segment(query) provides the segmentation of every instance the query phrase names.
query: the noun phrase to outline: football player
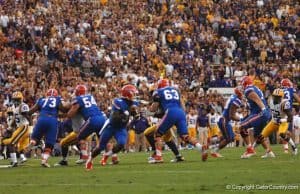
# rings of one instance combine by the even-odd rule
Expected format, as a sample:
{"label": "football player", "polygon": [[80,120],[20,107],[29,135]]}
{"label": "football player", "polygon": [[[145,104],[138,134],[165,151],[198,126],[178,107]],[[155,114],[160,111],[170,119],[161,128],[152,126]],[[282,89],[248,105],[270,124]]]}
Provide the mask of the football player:
{"label": "football player", "polygon": [[[84,124],[84,120],[80,113],[77,113],[75,116],[62,122],[61,121],[60,129],[63,133],[68,132],[68,134],[59,141],[62,151],[62,160],[54,165],[57,166],[67,166],[68,164],[67,159],[68,149],[69,151],[69,146],[77,145],[78,141],[77,137],[79,132],[80,127]],[[82,140],[80,146],[81,147],[80,152],[80,159],[76,161],[76,164],[81,164],[85,163],[88,157],[88,142],[84,140]],[[60,135],[63,136],[64,134]]]}
{"label": "football player", "polygon": [[211,156],[216,158],[221,157],[223,156],[217,152],[215,148],[218,147],[218,142],[219,138],[218,136],[220,131],[218,126],[219,116],[216,112],[214,108],[211,105],[210,108],[210,113],[208,115],[208,119],[209,135],[209,139],[212,150]]}
{"label": "football player", "polygon": [[247,101],[250,112],[250,114],[246,117],[242,119],[239,129],[240,133],[244,140],[247,145],[247,149],[245,153],[240,157],[243,158],[248,158],[255,154],[254,148],[251,144],[249,137],[248,131],[246,131],[250,128],[254,128],[254,138],[257,139],[263,129],[271,118],[271,113],[267,105],[267,103],[261,90],[255,86],[254,87],[252,79],[248,76],[244,76],[241,81],[241,85],[244,91],[244,95]]}
{"label": "football player", "polygon": [[106,165],[108,158],[112,155],[112,160],[114,164],[118,164],[118,159],[116,154],[123,149],[126,144],[127,138],[127,132],[126,127],[128,124],[130,116],[135,116],[138,112],[137,107],[139,104],[135,99],[138,92],[135,86],[129,84],[122,87],[121,92],[121,97],[113,100],[111,113],[105,125],[101,131],[100,142],[95,150],[94,149],[86,163],[86,170],[91,170],[93,167],[93,159],[101,153],[101,151],[105,150],[110,139],[114,136],[116,143],[113,148],[113,149],[103,154],[101,161],[101,165]]}
{"label": "football player", "polygon": [[162,108],[164,115],[161,120],[155,133],[155,142],[156,154],[154,157],[157,162],[163,161],[162,154],[162,136],[167,133],[170,128],[175,125],[177,129],[178,135],[179,133],[181,139],[187,143],[189,143],[196,147],[200,151],[202,152],[202,160],[205,161],[207,160],[206,146],[203,146],[194,138],[189,137],[187,127],[186,115],[182,107],[180,97],[179,91],[174,87],[170,86],[170,81],[167,79],[159,80],[157,90],[154,91],[153,96],[153,102],[150,108],[150,112],[155,112],[159,107],[163,107]]}
{"label": "football player", "polygon": [[196,114],[196,110],[193,108],[191,108],[191,109],[187,115],[188,131],[190,137],[192,138],[196,138],[197,136],[197,123],[198,115]]}
{"label": "football player", "polygon": [[[291,104],[290,108],[292,111],[292,107],[294,99],[299,103],[300,103],[300,98],[297,94],[295,89],[293,88],[293,84],[289,79],[285,78],[286,79],[282,79],[280,84],[283,89],[284,95],[284,99],[288,100],[290,103]],[[286,153],[288,153],[288,141],[287,143],[284,139],[283,141],[283,145],[285,154]],[[288,129],[291,133],[292,131],[293,125],[292,121],[289,125]]]}
{"label": "football player", "polygon": [[[29,120],[27,114],[29,111],[29,106],[25,103],[23,101],[23,96],[21,92],[18,91],[13,93],[12,98],[12,107],[10,107],[10,112],[8,112],[8,123],[9,129],[7,130],[12,132],[12,133],[11,137],[7,138],[2,141],[3,144],[8,146],[8,147],[10,153],[11,163],[12,168],[17,166],[17,162],[16,151],[18,151],[20,154],[21,163],[26,162],[27,160],[23,153],[25,149],[29,142]],[[14,131],[14,124],[17,127]],[[17,146],[17,150],[16,149]]]}
{"label": "football player", "polygon": [[243,94],[239,88],[235,88],[234,90],[234,94],[230,96],[225,105],[223,110],[222,115],[218,122],[219,129],[221,130],[222,136],[221,140],[217,147],[215,149],[215,153],[218,153],[219,150],[223,148],[228,144],[234,141],[235,136],[234,132],[232,128],[231,121],[240,121],[240,117],[236,114],[238,109],[242,106],[242,98]]}
{"label": "football player", "polygon": [[88,152],[87,150],[88,146],[85,140],[88,137],[92,134],[95,133],[98,135],[105,122],[107,118],[104,112],[100,110],[94,98],[91,94],[88,94],[88,88],[84,85],[77,85],[74,92],[75,94],[75,98],[72,103],[71,107],[67,114],[67,118],[72,120],[72,125],[76,125],[78,126],[73,126],[76,131],[80,122],[80,117],[83,117],[84,122],[79,128],[78,133],[72,132],[69,139],[64,139],[67,140],[60,143],[66,146],[72,144],[79,142],[81,152],[82,154],[82,158],[85,162],[88,158]]}
{"label": "football player", "polygon": [[32,107],[28,113],[30,115],[39,110],[40,114],[36,124],[31,135],[31,140],[29,145],[27,149],[31,150],[32,147],[38,145],[43,136],[45,139],[45,147],[42,154],[41,165],[48,168],[51,166],[48,162],[48,159],[50,156],[55,143],[56,143],[56,139],[58,127],[58,114],[59,110],[66,111],[66,108],[63,104],[62,98],[58,95],[58,91],[55,89],[49,89],[46,93],[45,97],[42,97],[37,100],[36,104]]}
{"label": "football player", "polygon": [[[265,142],[265,138],[269,137],[269,135],[273,132],[278,130],[278,133],[280,137],[291,145],[292,149],[294,155],[296,155],[298,151],[295,144],[291,138],[291,134],[288,130],[288,128],[293,119],[292,109],[289,107],[293,106],[291,105],[289,100],[284,98],[284,91],[281,89],[275,89],[272,94],[273,98],[273,103],[274,105],[272,109],[272,119],[263,130],[261,134],[255,144],[257,144]],[[275,157],[274,153],[271,150],[269,145],[267,144],[266,148],[264,145],[266,151],[265,155],[262,156],[262,158]]]}

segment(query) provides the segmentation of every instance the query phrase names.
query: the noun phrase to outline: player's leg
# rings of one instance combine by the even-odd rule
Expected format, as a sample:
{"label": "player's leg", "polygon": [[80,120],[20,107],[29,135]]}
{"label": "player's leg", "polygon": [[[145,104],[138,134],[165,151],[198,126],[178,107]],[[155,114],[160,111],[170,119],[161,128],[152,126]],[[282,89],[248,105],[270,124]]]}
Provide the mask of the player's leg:
{"label": "player's leg", "polygon": [[6,146],[8,147],[7,148],[10,154],[10,156],[11,164],[10,162],[11,167],[16,167],[18,166],[17,157],[16,151],[17,149],[15,145],[10,144]]}
{"label": "player's leg", "polygon": [[183,110],[181,111],[177,111],[176,113],[176,117],[177,117],[175,121],[176,122],[175,125],[177,129],[177,132],[181,138],[184,142],[192,144],[194,147],[202,153],[202,161],[206,161],[208,156],[207,152],[207,148],[206,145],[203,145],[198,142],[196,138],[189,137],[187,129],[185,113],[184,114]]}
{"label": "player's leg", "polygon": [[170,129],[165,133],[167,134],[163,135],[163,139],[164,141],[171,150],[175,156],[175,158],[170,161],[173,162],[180,162],[185,160],[183,156],[180,154],[178,149],[176,145],[174,139],[173,141],[173,137],[175,137],[175,135],[173,135],[173,131],[174,130]]}
{"label": "player's leg", "polygon": [[227,122],[225,118],[220,118],[220,120],[218,122],[218,126],[221,132],[222,136],[222,137],[219,143],[215,148],[214,152],[216,157],[220,157],[220,155],[216,154],[220,151],[219,150],[224,148],[225,146],[234,141],[234,137],[235,137],[231,124],[228,122]]}
{"label": "player's leg", "polygon": [[113,147],[112,150],[107,151],[109,152],[104,153],[104,157],[109,156],[107,157],[112,156],[112,163],[114,164],[118,164],[119,162],[117,155],[117,153],[118,153],[125,148],[126,143],[127,139],[127,132],[125,128],[124,129],[120,129],[116,130],[115,131],[114,137],[116,141],[116,143]]}
{"label": "player's leg", "polygon": [[28,126],[27,125],[23,125],[19,127],[13,132],[11,137],[9,138],[4,139],[2,142],[4,145],[10,145],[8,144],[16,145],[20,139],[21,139],[23,135],[25,135],[28,129]]}
{"label": "player's leg", "polygon": [[154,156],[155,160],[154,164],[155,163],[158,163],[163,162],[162,153],[163,141],[162,136],[173,126],[176,121],[175,119],[176,117],[176,112],[172,111],[173,110],[168,109],[163,117],[160,122],[155,133],[155,141],[156,155]]}
{"label": "player's leg", "polygon": [[[98,145],[97,146],[91,153],[86,163],[86,170],[91,170],[93,167],[93,159],[97,157],[101,152],[102,151],[106,149],[108,143],[112,137],[113,137],[114,133],[113,129],[111,125],[107,125],[103,130],[101,133],[101,134]],[[102,164],[102,159],[101,162]]]}
{"label": "player's leg", "polygon": [[297,155],[298,151],[296,146],[293,140],[292,140],[290,131],[288,131],[289,125],[289,123],[287,122],[282,122],[279,126],[278,132],[280,137],[285,141],[287,142],[291,145],[293,152],[294,155]]}
{"label": "player's leg", "polygon": [[156,150],[155,145],[155,141],[154,134],[157,129],[157,125],[153,125],[153,126],[147,128],[144,132],[144,134],[147,140],[150,145],[152,150],[155,153],[151,154],[153,155],[157,154],[155,152]]}
{"label": "player's leg", "polygon": [[46,128],[45,133],[45,148],[43,152],[42,157],[41,166],[49,168],[50,166],[50,164],[48,162],[48,160],[54,147],[55,142],[56,144],[56,139],[58,131],[58,122],[56,118],[49,118],[47,124],[47,129],[45,125],[44,127]]}
{"label": "player's leg", "polygon": [[62,160],[59,162],[54,165],[56,166],[67,166],[68,164],[67,160],[67,156],[69,151],[69,146],[73,145],[77,143],[77,133],[73,131],[73,132],[70,133],[65,137],[60,140],[60,143],[59,141],[62,151]]}
{"label": "player's leg", "polygon": [[251,155],[255,155],[255,151],[251,143],[249,134],[248,129],[253,128],[255,123],[259,121],[260,118],[261,120],[261,115],[259,114],[251,114],[253,115],[249,115],[241,121],[241,123],[239,127],[239,130],[242,138],[247,147],[246,151],[245,151],[241,157],[242,158],[247,158],[253,156]]}
{"label": "player's leg", "polygon": [[27,161],[27,157],[26,159],[24,152],[26,148],[30,141],[29,132],[29,126],[27,125],[26,129],[27,129],[25,133],[20,139],[18,142],[18,147],[17,145],[19,156],[20,154],[20,162],[23,163]]}

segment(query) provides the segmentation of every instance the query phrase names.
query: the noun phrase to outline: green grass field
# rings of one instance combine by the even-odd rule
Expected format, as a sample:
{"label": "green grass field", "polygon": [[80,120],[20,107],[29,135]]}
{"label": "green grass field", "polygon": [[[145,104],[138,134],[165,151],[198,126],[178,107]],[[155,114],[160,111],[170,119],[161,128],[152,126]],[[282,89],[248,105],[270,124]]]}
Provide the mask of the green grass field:
{"label": "green grass field", "polygon": [[[299,156],[292,156],[289,154],[283,154],[280,146],[275,146],[274,150],[277,157],[270,159],[261,159],[259,156],[263,154],[263,150],[259,148],[255,157],[248,159],[239,159],[245,148],[228,148],[221,151],[225,158],[214,159],[210,157],[207,162],[202,162],[199,154],[196,150],[182,151],[186,161],[181,163],[170,163],[169,161],[174,156],[169,152],[165,152],[164,159],[166,163],[160,164],[147,164],[148,153],[141,153],[119,154],[121,162],[119,165],[110,165],[103,167],[98,164],[99,158],[94,162],[94,169],[87,173],[82,166],[75,165],[76,158],[69,158],[69,167],[53,167],[48,169],[40,167],[40,160],[33,159],[18,168],[0,169],[0,194],[36,193],[41,194],[53,194],[57,193],[66,194],[114,193],[127,194],[139,194],[150,193],[148,194],[167,193],[217,193],[215,194],[227,193],[300,193],[300,163]],[[286,186],[291,185],[298,187],[293,189],[285,190],[276,190],[274,185]],[[59,158],[51,158],[50,163],[53,164],[61,159]],[[1,160],[0,165],[7,164],[7,160]],[[244,186],[244,190],[238,190],[238,186]],[[269,190],[263,189],[263,186],[270,186]]]}

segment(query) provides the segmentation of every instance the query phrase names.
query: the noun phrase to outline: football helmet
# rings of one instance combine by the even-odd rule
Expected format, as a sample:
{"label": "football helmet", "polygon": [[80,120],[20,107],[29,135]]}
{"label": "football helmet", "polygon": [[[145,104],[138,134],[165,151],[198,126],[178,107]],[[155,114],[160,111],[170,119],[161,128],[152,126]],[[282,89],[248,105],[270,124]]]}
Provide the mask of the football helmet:
{"label": "football helmet", "polygon": [[237,98],[240,98],[241,99],[243,95],[243,94],[240,87],[236,87],[234,90],[235,95],[239,97]]}
{"label": "football helmet", "polygon": [[21,104],[23,101],[23,94],[19,91],[17,91],[13,93],[12,96],[12,100],[13,104],[17,105],[17,106]]}
{"label": "football helmet", "polygon": [[157,87],[158,89],[163,88],[169,86],[170,86],[170,81],[167,79],[162,79],[158,81]]}
{"label": "football helmet", "polygon": [[293,83],[287,78],[283,79],[281,81],[281,87],[286,88],[292,88],[293,87]]}
{"label": "football helmet", "polygon": [[127,99],[130,100],[135,100],[133,99],[137,96],[138,92],[137,88],[133,85],[129,84],[124,86],[123,86],[121,90],[121,95],[122,97]]}
{"label": "football helmet", "polygon": [[278,88],[274,90],[272,94],[274,96],[283,97],[284,95],[284,91],[281,89]]}
{"label": "football helmet", "polygon": [[75,95],[78,96],[85,95],[87,92],[87,87],[86,86],[81,84],[82,85],[77,85],[75,89]]}
{"label": "football helmet", "polygon": [[49,97],[54,97],[58,96],[58,91],[56,89],[50,88],[52,89],[48,89],[47,93],[46,91],[46,96]]}
{"label": "football helmet", "polygon": [[253,79],[252,81],[251,77],[248,76],[244,76],[241,81],[242,88],[244,89],[249,86],[253,85]]}

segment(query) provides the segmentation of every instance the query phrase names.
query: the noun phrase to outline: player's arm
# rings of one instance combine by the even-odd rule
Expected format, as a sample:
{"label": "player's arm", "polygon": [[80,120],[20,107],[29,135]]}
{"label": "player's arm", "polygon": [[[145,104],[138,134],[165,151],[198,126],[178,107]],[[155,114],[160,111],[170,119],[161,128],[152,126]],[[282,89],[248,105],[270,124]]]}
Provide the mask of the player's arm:
{"label": "player's arm", "polygon": [[236,121],[240,121],[240,119],[238,115],[236,114],[237,110],[239,107],[238,105],[237,107],[237,105],[233,103],[230,107],[229,112],[230,119]]}
{"label": "player's arm", "polygon": [[70,119],[76,115],[80,107],[81,106],[77,103],[74,103],[69,110],[66,115],[66,117]]}
{"label": "player's arm", "polygon": [[300,105],[300,98],[298,94],[294,93],[293,96]]}
{"label": "player's arm", "polygon": [[59,105],[59,110],[63,112],[63,113],[67,113],[69,111],[67,110],[71,110],[70,109],[72,106],[73,105],[69,102],[67,102],[62,99],[61,98],[61,103]]}
{"label": "player's arm", "polygon": [[27,113],[27,114],[31,116],[31,115],[39,110],[39,108],[38,101],[37,103],[33,105]]}
{"label": "player's arm", "polygon": [[154,112],[156,112],[159,108],[160,107],[159,96],[156,90],[155,92],[154,90],[153,95],[153,101],[150,107],[149,111]]}
{"label": "player's arm", "polygon": [[260,108],[262,110],[266,109],[265,105],[264,104],[260,98],[254,91],[251,91],[249,92],[247,97],[256,103]]}
{"label": "player's arm", "polygon": [[21,110],[20,111],[21,115],[25,117],[29,122],[30,123],[32,123],[32,120],[30,115],[29,114],[29,110],[30,112],[29,106],[26,104],[22,105],[20,108]]}
{"label": "player's arm", "polygon": [[[286,113],[287,116],[287,120],[286,120],[289,124],[290,123],[293,121],[293,115],[291,107],[292,106],[287,100],[281,107],[284,113]],[[282,121],[283,123],[284,121],[284,120]]]}

